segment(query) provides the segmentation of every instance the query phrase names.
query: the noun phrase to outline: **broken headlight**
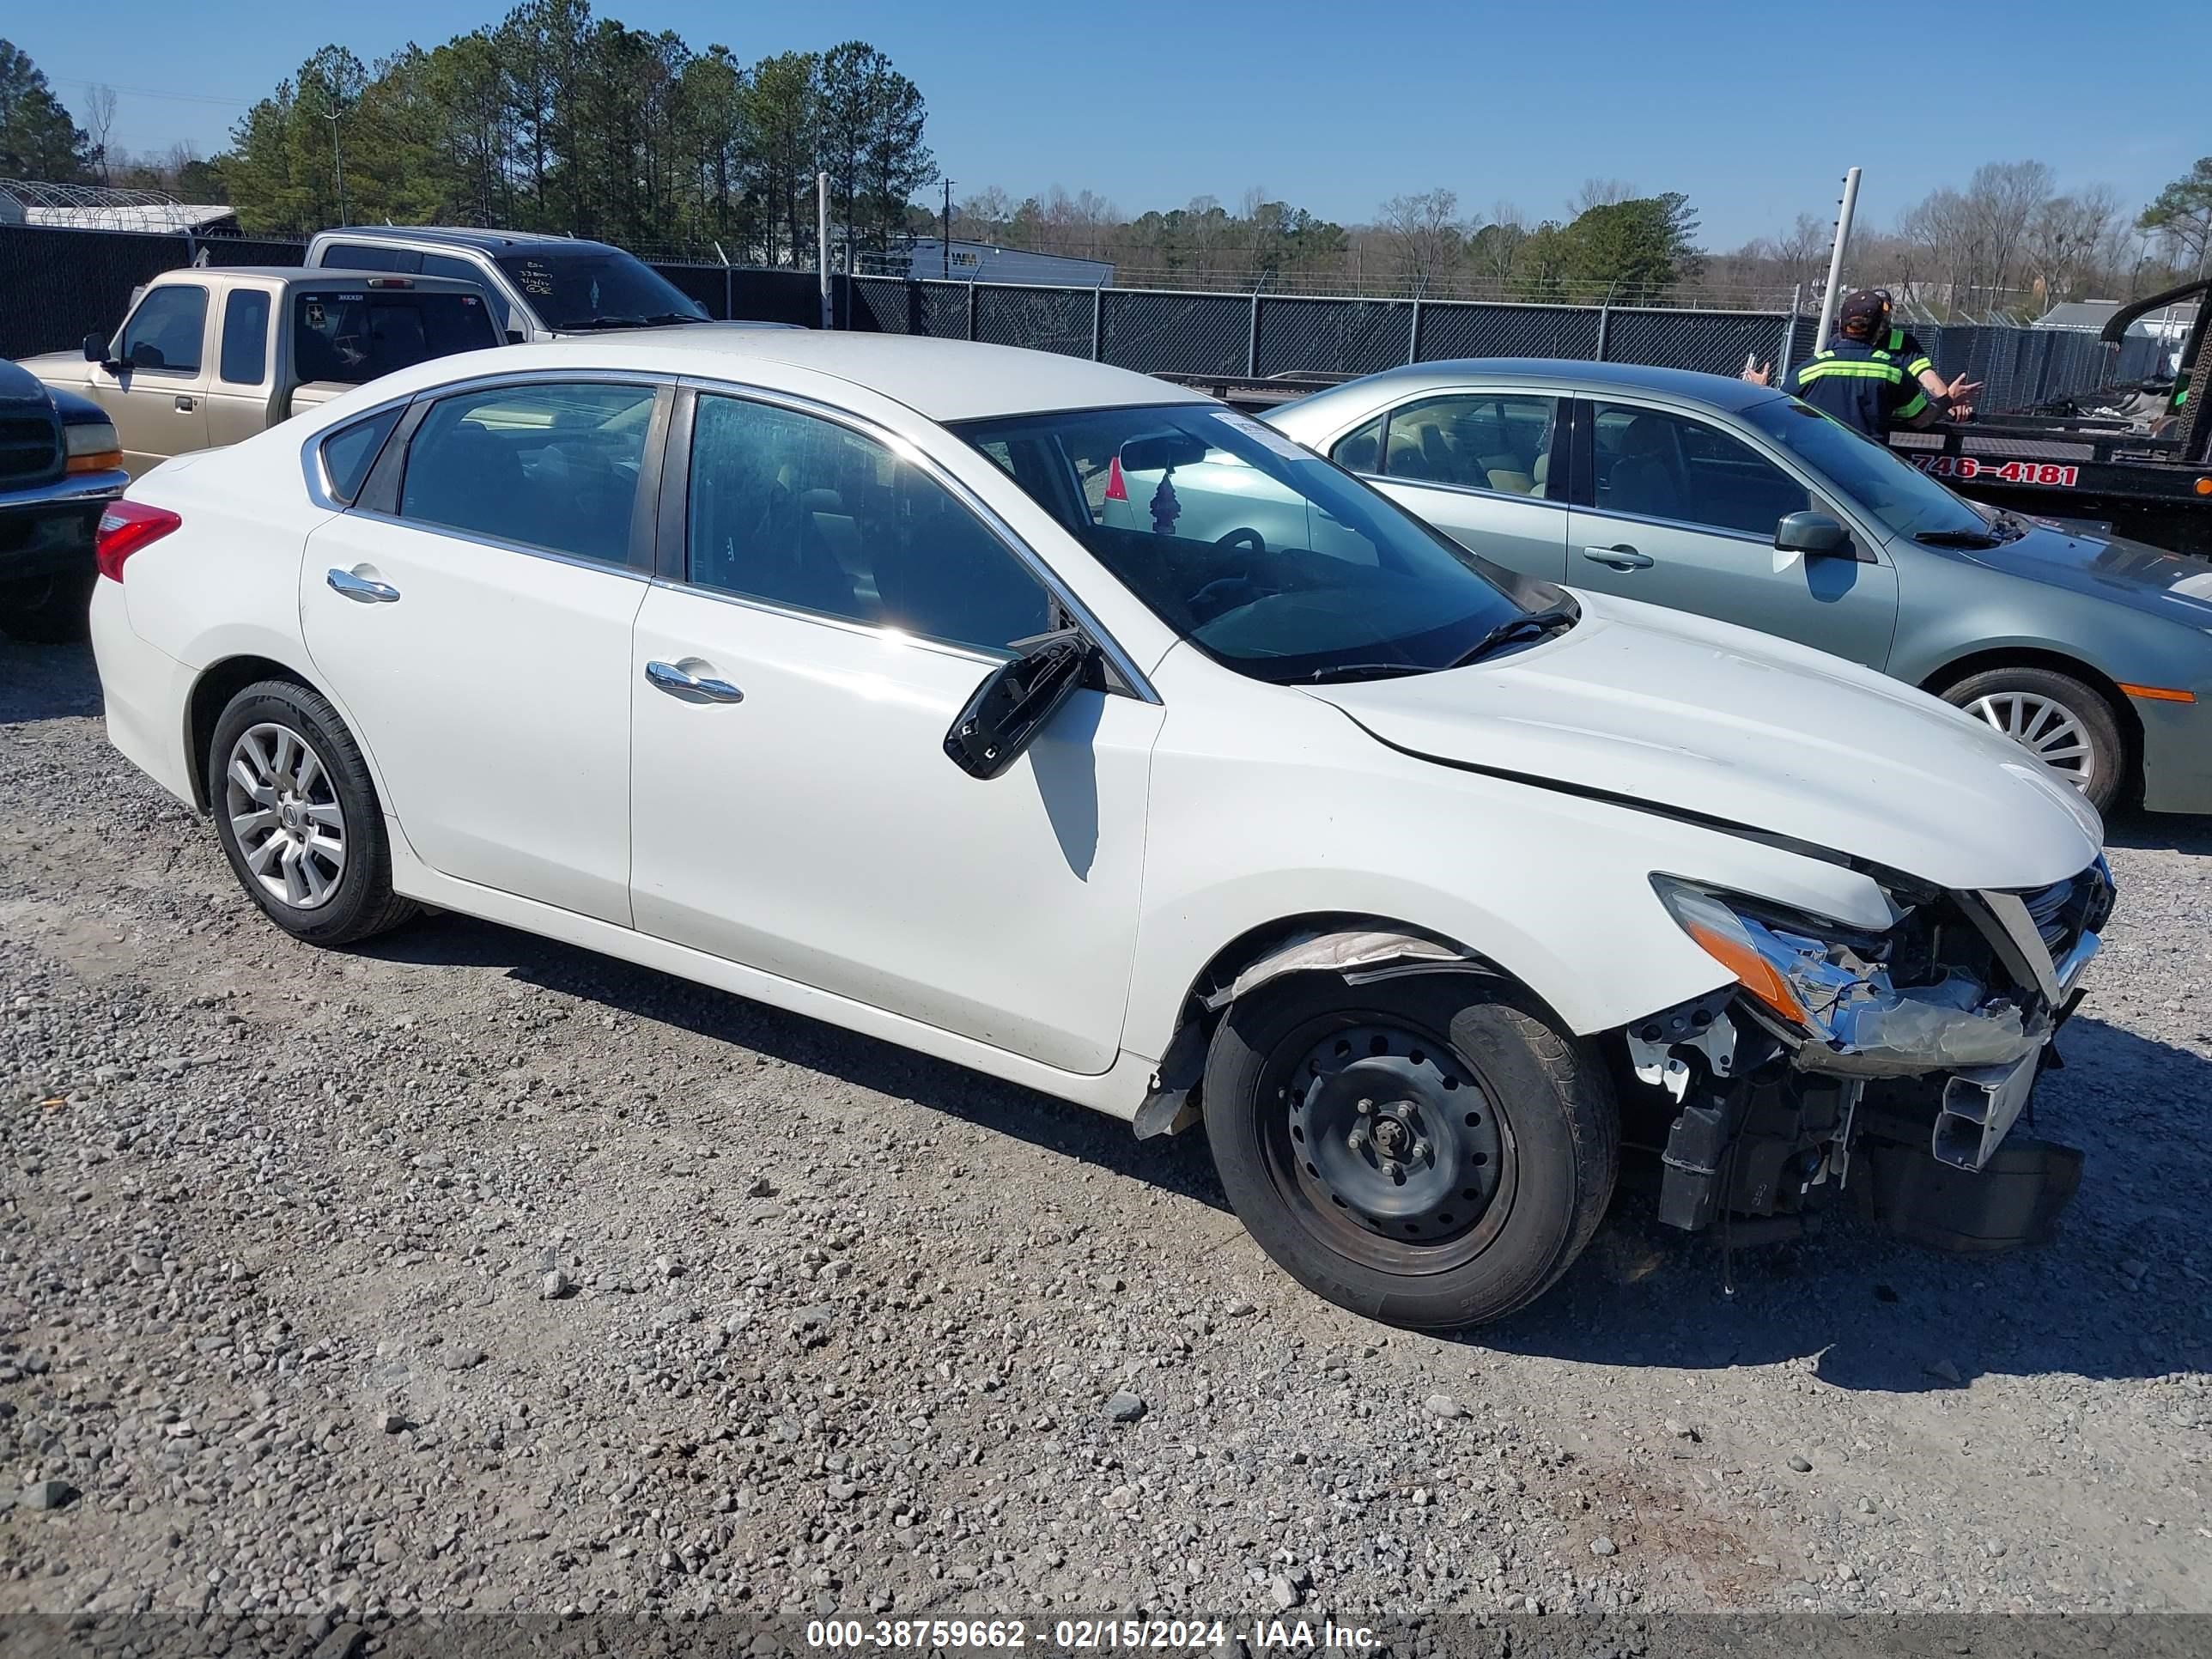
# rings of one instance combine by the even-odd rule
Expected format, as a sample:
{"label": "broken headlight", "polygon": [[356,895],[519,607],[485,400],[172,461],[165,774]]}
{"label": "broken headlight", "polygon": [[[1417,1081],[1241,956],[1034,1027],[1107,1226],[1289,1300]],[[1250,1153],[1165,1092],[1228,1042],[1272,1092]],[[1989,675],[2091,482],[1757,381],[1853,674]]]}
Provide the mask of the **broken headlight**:
{"label": "broken headlight", "polygon": [[1652,885],[1668,912],[1691,939],[1732,975],[1769,1026],[1792,1042],[1800,1068],[1858,1075],[1906,1075],[2008,1063],[2030,1053],[2048,1034],[2048,1021],[1962,969],[1922,962],[1901,975],[1887,935],[1870,935],[1757,901],[1654,875]]}

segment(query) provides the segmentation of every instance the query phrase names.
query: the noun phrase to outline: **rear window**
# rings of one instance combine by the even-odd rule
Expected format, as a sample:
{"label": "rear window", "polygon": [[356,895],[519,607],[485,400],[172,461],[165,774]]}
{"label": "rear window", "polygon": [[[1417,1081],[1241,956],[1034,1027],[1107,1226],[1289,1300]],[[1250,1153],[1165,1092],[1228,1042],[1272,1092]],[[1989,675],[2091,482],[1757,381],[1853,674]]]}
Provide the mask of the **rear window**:
{"label": "rear window", "polygon": [[394,290],[334,289],[301,292],[294,299],[294,367],[301,380],[357,384],[426,360],[501,343],[481,295]]}

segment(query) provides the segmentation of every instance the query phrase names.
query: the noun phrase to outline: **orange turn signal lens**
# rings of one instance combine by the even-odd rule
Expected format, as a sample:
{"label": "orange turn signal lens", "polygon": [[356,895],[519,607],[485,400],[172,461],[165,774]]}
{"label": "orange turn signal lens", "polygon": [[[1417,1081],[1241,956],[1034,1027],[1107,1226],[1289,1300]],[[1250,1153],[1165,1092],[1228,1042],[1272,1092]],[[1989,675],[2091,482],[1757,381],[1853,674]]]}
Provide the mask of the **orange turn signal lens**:
{"label": "orange turn signal lens", "polygon": [[2199,477],[2194,483],[2194,492],[2199,495],[2212,495],[2212,477]]}
{"label": "orange turn signal lens", "polygon": [[1809,1012],[1778,971],[1742,939],[1692,919],[1681,919],[1681,925],[1696,943],[1731,973],[1747,992],[1792,1024],[1808,1027],[1814,1023]]}
{"label": "orange turn signal lens", "polygon": [[68,475],[121,469],[123,465],[122,451],[118,449],[70,455],[68,459],[65,470]]}
{"label": "orange turn signal lens", "polygon": [[2195,693],[2188,690],[2120,683],[2118,688],[2127,696],[2142,700],[2192,704],[2196,700]]}

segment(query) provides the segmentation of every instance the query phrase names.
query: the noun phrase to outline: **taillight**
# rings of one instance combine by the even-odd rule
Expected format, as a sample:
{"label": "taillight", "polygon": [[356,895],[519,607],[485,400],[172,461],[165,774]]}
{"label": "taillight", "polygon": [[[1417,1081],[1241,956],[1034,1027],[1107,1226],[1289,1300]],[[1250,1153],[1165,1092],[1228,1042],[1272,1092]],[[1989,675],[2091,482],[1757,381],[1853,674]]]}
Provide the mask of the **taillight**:
{"label": "taillight", "polygon": [[123,580],[124,564],[133,554],[181,526],[180,515],[167,509],[122,498],[110,502],[101,514],[96,533],[95,561],[100,575],[119,582]]}

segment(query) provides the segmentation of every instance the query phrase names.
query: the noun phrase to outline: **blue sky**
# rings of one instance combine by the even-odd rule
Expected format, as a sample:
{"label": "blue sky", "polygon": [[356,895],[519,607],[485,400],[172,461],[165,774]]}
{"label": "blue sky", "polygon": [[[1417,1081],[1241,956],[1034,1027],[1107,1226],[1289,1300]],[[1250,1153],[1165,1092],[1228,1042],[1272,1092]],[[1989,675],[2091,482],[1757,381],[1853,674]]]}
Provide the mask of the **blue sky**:
{"label": "blue sky", "polygon": [[[1016,194],[1092,188],[1131,213],[1210,192],[1233,206],[1249,185],[1340,221],[1364,220],[1390,194],[1448,185],[1470,210],[1510,200],[1532,220],[1559,214],[1585,177],[1619,177],[1647,191],[1682,189],[1702,214],[1705,245],[1723,248],[1785,227],[1799,210],[1829,214],[1846,165],[1865,168],[1861,210],[1876,224],[1985,160],[2042,159],[2067,186],[2108,183],[2133,207],[2212,148],[2203,104],[2180,96],[2212,63],[2212,8],[2161,1],[2107,9],[2014,0],[1978,16],[1923,9],[1923,26],[1853,58],[1834,38],[1835,8],[1812,3],[1498,4],[1391,0],[1374,4],[1118,0],[1111,5],[742,4],[714,0],[604,0],[599,9],[638,27],[674,29],[697,48],[719,40],[746,58],[860,36],[890,53],[929,100],[929,138],[958,194],[994,183]],[[76,106],[91,80],[118,88],[118,143],[158,150],[183,137],[214,153],[238,114],[332,34],[370,61],[411,39],[428,46],[503,11],[502,0],[388,0],[355,8],[232,0],[103,0],[18,7],[6,30]],[[1815,80],[1823,64],[1847,67],[1853,91],[1824,100]]]}

